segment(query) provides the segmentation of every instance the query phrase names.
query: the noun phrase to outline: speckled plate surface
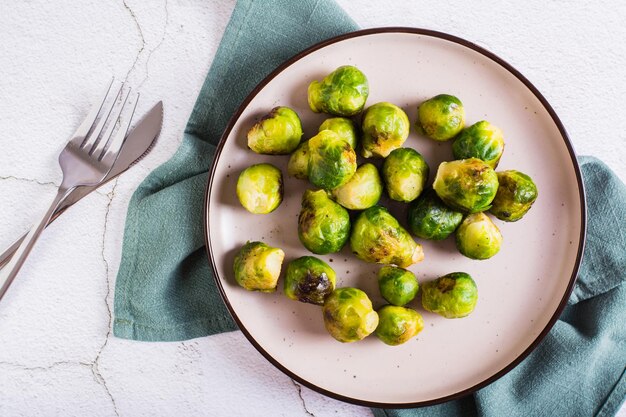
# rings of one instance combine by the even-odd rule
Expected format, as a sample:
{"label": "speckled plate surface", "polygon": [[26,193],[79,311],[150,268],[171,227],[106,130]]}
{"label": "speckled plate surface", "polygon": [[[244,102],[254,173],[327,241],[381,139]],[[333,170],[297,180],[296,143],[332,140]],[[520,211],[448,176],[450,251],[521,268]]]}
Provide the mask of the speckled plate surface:
{"label": "speckled plate surface", "polygon": [[[406,28],[386,28],[360,31],[323,42],[299,54],[273,72],[248,97],[231,120],[223,136],[207,189],[206,210],[207,245],[217,282],[229,310],[250,342],[274,365],[303,384],[332,397],[363,405],[386,407],[408,407],[433,404],[462,396],[495,380],[518,364],[549,331],[565,304],[574,283],[584,244],[585,215],[584,196],[579,168],[565,130],[547,101],[522,75],[495,55],[462,39],[436,32]],[[515,224],[495,220],[505,239],[500,253],[486,261],[472,261],[457,253],[452,237],[442,242],[419,241],[424,246],[425,261],[410,268],[422,283],[455,270],[472,274],[479,288],[479,303],[468,318],[449,320],[423,310],[418,298],[409,304],[423,315],[426,327],[416,338],[398,347],[389,347],[372,336],[358,343],[341,344],[325,333],[320,307],[289,300],[282,293],[282,279],[277,293],[265,294],[245,291],[234,282],[232,265],[235,252],[248,240],[261,240],[286,251],[286,262],[308,253],[297,238],[297,221],[302,193],[311,184],[286,176],[287,156],[257,155],[246,148],[246,133],[256,120],[276,105],[287,105],[299,113],[308,139],[327,116],[313,113],[307,105],[307,85],[343,64],[357,65],[368,77],[370,85],[369,105],[386,100],[401,106],[414,124],[419,102],[443,92],[458,96],[465,105],[468,125],[484,119],[504,129],[506,148],[498,170],[516,169],[531,175],[539,188],[539,198],[527,216]],[[235,192],[238,173],[252,163],[269,162],[282,169],[285,177],[285,200],[271,215],[252,215],[239,205]],[[355,259],[347,245],[341,253],[322,256],[338,273],[338,286],[355,286],[367,291],[377,308],[384,304],[377,290],[376,274],[379,266]],[[439,162],[452,159],[451,143],[437,143],[416,133],[414,128],[405,145],[421,152],[431,167],[431,182]],[[405,226],[405,207],[382,200]]]}

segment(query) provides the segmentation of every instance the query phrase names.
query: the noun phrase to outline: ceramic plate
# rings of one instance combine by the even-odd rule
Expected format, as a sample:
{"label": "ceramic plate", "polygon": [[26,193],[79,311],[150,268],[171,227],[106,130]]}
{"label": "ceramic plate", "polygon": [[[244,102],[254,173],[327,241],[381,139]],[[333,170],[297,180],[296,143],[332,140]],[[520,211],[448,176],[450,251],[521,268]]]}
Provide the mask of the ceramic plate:
{"label": "ceramic plate", "polygon": [[[545,98],[519,72],[490,52],[467,41],[446,34],[410,28],[387,28],[360,31],[331,39],[302,52],[274,71],[249,95],[229,123],[219,147],[207,189],[206,210],[207,246],[218,286],[231,313],[247,338],[267,359],[292,378],[331,397],[363,405],[391,407],[408,407],[433,404],[462,396],[498,378],[518,364],[542,339],[557,319],[573,287],[584,244],[585,217],[584,196],[579,168],[564,128]],[[312,113],[307,104],[307,86],[345,63],[357,66],[367,75],[371,89],[367,105],[386,100],[403,107],[414,125],[418,103],[439,93],[450,93],[460,98],[465,106],[468,125],[484,119],[500,127],[505,133],[506,148],[498,170],[517,169],[530,175],[538,186],[539,198],[528,214],[515,224],[495,220],[505,238],[500,253],[486,261],[473,261],[458,254],[453,237],[441,242],[422,241],[426,260],[410,268],[422,283],[453,271],[465,271],[473,276],[479,288],[479,301],[474,312],[466,318],[449,320],[423,310],[418,298],[408,305],[422,313],[426,326],[419,335],[404,345],[391,348],[372,336],[356,343],[340,344],[325,332],[320,307],[289,300],[282,292],[282,279],[275,294],[248,292],[235,284],[232,265],[235,253],[247,240],[260,240],[286,251],[285,262],[309,254],[297,238],[297,220],[303,191],[312,185],[285,175],[288,156],[258,155],[246,148],[246,131],[264,114],[277,105],[291,106],[302,118],[306,139],[314,135],[326,115]],[[267,215],[253,215],[241,208],[235,193],[238,174],[248,165],[267,161],[282,169],[285,180],[285,199],[278,209]],[[337,271],[338,286],[355,286],[366,291],[377,309],[384,303],[378,292],[376,274],[380,266],[357,260],[347,244],[342,252],[321,257]],[[413,127],[405,146],[418,150],[430,164],[432,180],[439,162],[453,159],[450,142],[438,143],[416,133]],[[406,226],[406,208],[392,204],[392,211]]]}

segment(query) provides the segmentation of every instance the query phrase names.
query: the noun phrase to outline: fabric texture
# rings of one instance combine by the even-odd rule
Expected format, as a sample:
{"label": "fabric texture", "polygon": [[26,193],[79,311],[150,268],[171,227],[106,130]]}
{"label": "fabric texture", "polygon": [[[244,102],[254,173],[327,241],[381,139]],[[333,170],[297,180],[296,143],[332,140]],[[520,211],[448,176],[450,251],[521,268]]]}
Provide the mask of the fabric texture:
{"label": "fabric texture", "polygon": [[[268,1],[240,0],[236,6],[186,128],[182,144],[172,159],[152,172],[135,192],[129,205],[121,262],[116,283],[113,330],[116,337],[147,341],[178,341],[237,329],[222,301],[205,254],[202,220],[204,191],[217,143],[230,117],[249,92],[278,65],[302,50],[324,39],[358,29],[355,24],[332,0]],[[473,395],[433,407],[404,410],[373,410],[377,416],[398,417],[429,416],[609,416],[615,413],[626,396],[626,283],[626,232],[622,228],[626,223],[626,188],[601,161],[583,156],[580,160],[587,192],[588,216],[587,246],[578,281],[563,315],[537,349],[511,372]]]}

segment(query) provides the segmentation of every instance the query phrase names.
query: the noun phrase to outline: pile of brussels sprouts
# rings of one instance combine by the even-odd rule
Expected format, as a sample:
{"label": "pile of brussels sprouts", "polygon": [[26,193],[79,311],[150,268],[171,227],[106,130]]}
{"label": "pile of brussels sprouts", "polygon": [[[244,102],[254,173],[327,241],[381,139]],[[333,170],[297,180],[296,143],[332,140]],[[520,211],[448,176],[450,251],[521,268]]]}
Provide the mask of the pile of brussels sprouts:
{"label": "pile of brussels sprouts", "polygon": [[[405,268],[424,259],[423,249],[411,235],[430,240],[442,240],[455,233],[457,249],[466,257],[479,260],[488,259],[499,252],[503,236],[485,211],[504,221],[513,222],[522,218],[537,198],[537,188],[530,177],[518,171],[495,171],[504,150],[503,131],[485,120],[466,127],[464,106],[458,98],[443,93],[419,104],[416,126],[420,133],[436,141],[451,141],[455,160],[439,164],[432,187],[427,186],[430,168],[420,153],[403,145],[409,134],[410,124],[408,116],[400,107],[388,102],[379,102],[364,109],[369,92],[367,77],[355,66],[341,66],[320,81],[313,81],[308,87],[308,102],[311,110],[334,116],[322,122],[316,135],[302,143],[303,130],[298,113],[287,107],[276,107],[250,129],[247,136],[249,149],[259,154],[290,155],[287,171],[293,177],[309,181],[315,188],[304,191],[297,227],[298,238],[307,250],[319,255],[339,252],[348,241],[355,256],[366,262],[383,264],[378,273],[379,293],[389,304],[375,311],[367,294],[358,288],[336,288],[336,273],[328,264],[314,256],[301,257],[287,263],[284,281],[284,294],[291,299],[322,306],[324,325],[334,338],[342,342],[358,341],[373,333],[386,344],[399,346],[423,330],[423,319],[418,312],[404,306],[416,296],[419,286],[416,276]],[[424,309],[447,318],[465,317],[472,312],[477,302],[477,285],[468,273],[454,272],[422,284],[421,302]],[[235,257],[234,270],[236,280],[244,289],[267,292],[275,291],[286,253],[262,242],[247,242]],[[236,193],[244,208],[255,214],[269,214],[281,204],[283,197],[283,179],[281,170],[269,163],[251,165],[239,175]],[[391,200],[408,203],[408,232],[389,211],[378,203],[384,190]],[[384,158],[380,171],[372,162],[357,164],[357,149],[363,158]],[[361,114],[359,126],[353,117]],[[356,211],[353,222],[349,210]]]}

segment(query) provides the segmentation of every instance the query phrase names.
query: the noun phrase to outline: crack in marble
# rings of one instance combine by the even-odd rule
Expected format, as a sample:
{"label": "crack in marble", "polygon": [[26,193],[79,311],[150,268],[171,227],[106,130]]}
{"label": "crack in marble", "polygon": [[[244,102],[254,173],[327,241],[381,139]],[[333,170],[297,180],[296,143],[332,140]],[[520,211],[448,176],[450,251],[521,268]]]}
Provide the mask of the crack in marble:
{"label": "crack in marble", "polygon": [[146,46],[146,43],[143,31],[135,13],[132,9],[127,3],[126,0],[122,0],[123,5],[129,13],[135,24],[137,30],[141,39],[141,46],[138,51],[134,61],[131,67],[128,71],[126,75],[125,80],[127,80],[130,74],[135,68],[140,57]]}
{"label": "crack in marble", "polygon": [[11,175],[7,175],[9,176],[0,176],[0,180],[13,180],[17,181],[35,183],[44,186],[51,186],[58,187],[59,185],[51,181],[49,182],[45,182],[34,179],[26,178],[22,177],[18,177]]}
{"label": "crack in marble", "polygon": [[67,365],[73,366],[77,365],[80,366],[91,367],[91,363],[76,361],[57,361],[45,366],[30,366],[14,362],[0,361],[0,367],[5,366],[27,371],[46,371],[60,366]]}
{"label": "crack in marble", "polygon": [[145,77],[136,89],[140,89],[143,85],[149,78],[149,66],[151,59],[152,55],[160,48],[164,41],[167,33],[167,29],[169,24],[168,0],[164,0],[165,24],[164,24],[162,36],[156,46],[150,50],[146,59],[145,70]]}
{"label": "crack in marble", "polygon": [[290,379],[293,385],[297,388],[298,394],[299,397],[304,410],[307,414],[311,416],[316,417],[314,413],[311,412],[308,408],[304,399],[302,395],[302,387],[295,381],[296,380]]}

